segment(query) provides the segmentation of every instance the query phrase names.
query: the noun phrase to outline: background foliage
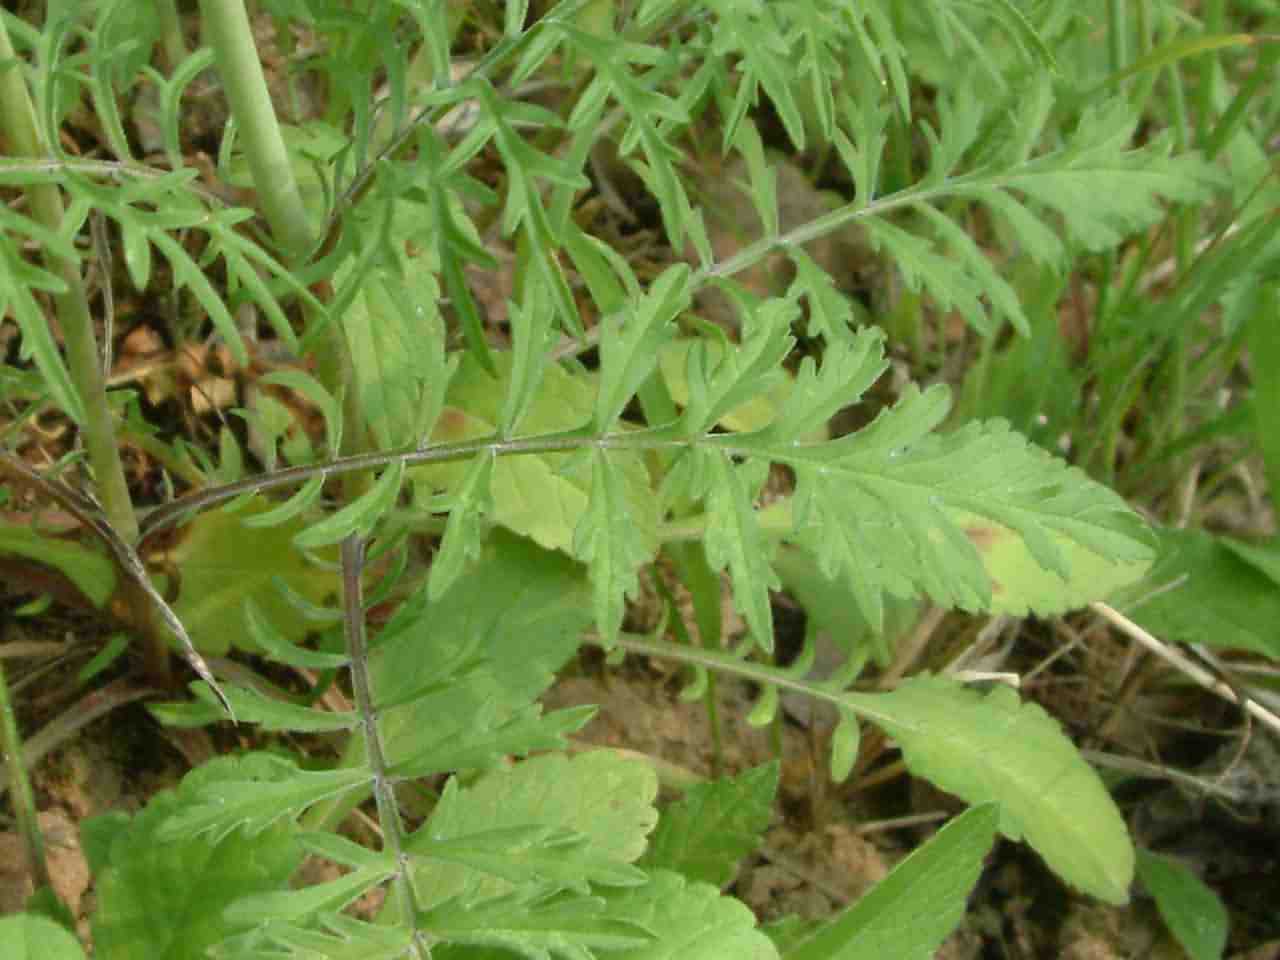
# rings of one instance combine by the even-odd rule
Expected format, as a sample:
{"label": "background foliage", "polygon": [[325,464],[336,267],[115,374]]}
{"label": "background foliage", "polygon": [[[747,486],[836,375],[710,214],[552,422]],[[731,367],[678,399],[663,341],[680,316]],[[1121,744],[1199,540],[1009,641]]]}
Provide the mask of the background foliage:
{"label": "background foliage", "polygon": [[[1195,19],[1173,3],[1146,2],[1132,21],[1104,3],[591,0],[508,4],[314,0],[200,2],[102,0],[1,13],[0,308],[6,323],[0,553],[23,560],[26,590],[78,604],[133,643],[150,684],[168,686],[174,644],[200,675],[191,700],[153,708],[166,724],[256,723],[262,731],[342,737],[331,764],[285,745],[208,762],[134,816],[110,813],[82,829],[99,890],[92,932],[98,957],[758,957],[929,956],[956,925],[996,833],[1027,844],[1071,887],[1112,904],[1128,901],[1137,854],[1116,799],[1057,721],[1007,687],[977,688],[945,668],[903,679],[905,629],[932,607],[1046,620],[1109,597],[1169,639],[1243,648],[1274,660],[1275,545],[1191,528],[1178,491],[1221,488],[1252,452],[1276,485],[1266,372],[1276,364],[1274,201],[1268,146],[1274,46],[1257,44],[1271,11],[1229,34],[1222,3]],[[715,726],[716,676],[759,685],[752,722],[781,724],[781,694],[798,693],[836,708],[827,766],[838,783],[867,761],[863,723],[891,738],[907,768],[970,805],[855,906],[829,920],[762,926],[723,886],[762,837],[779,778],[772,764],[706,783],[660,809],[653,766],[607,752],[565,753],[591,708],[544,712],[538,699],[586,645],[685,664]],[[221,353],[226,368],[166,388],[144,374],[118,379],[113,354],[134,331],[158,330],[175,354]],[[1192,876],[1144,853],[1144,879],[1164,908],[1217,902]],[[36,904],[2,923],[32,950],[72,950]],[[774,610],[785,587],[810,618],[801,650],[782,651]],[[284,690],[245,662],[314,671],[311,691]],[[669,577],[682,596],[642,629],[650,583]],[[373,819],[381,843],[361,846],[336,829],[356,809]],[[339,866],[332,879],[295,887],[289,879],[308,855]],[[118,642],[88,672],[122,668],[128,646]],[[818,680],[809,672],[828,641],[839,655]],[[1227,389],[1245,397],[1218,410],[1205,398]]]}

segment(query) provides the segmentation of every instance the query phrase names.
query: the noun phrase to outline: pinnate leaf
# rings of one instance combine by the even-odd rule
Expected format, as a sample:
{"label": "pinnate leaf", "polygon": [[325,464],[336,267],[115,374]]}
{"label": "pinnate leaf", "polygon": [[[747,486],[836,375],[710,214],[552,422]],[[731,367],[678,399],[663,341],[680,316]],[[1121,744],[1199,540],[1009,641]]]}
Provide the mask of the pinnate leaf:
{"label": "pinnate leaf", "polygon": [[165,843],[185,837],[209,836],[215,844],[240,828],[253,835],[272,828],[280,821],[293,818],[314,804],[367,784],[371,776],[367,770],[357,769],[318,771],[303,771],[290,761],[269,757],[234,775],[212,781],[199,779],[182,805],[158,828],[157,839]]}
{"label": "pinnate leaf", "polygon": [[[572,463],[569,453],[504,455],[495,458],[488,483],[492,506],[484,508],[489,520],[530,538],[543,547],[579,557],[576,551],[591,542],[576,533],[589,509],[593,481],[589,461],[580,458]],[[453,442],[493,436],[500,420],[506,391],[504,382],[512,360],[507,353],[494,356],[497,378],[485,372],[480,363],[468,357],[463,360],[449,390],[448,406],[435,426],[434,441]],[[520,420],[522,433],[533,435],[581,428],[590,423],[598,400],[590,378],[572,376],[556,364],[545,368],[538,388]],[[658,508],[642,458],[627,450],[609,450],[610,468],[624,493],[634,526],[631,536],[646,544],[645,555],[651,557],[657,548]],[[420,488],[444,489],[452,496],[463,487],[472,468],[459,464],[443,464],[413,470]]]}
{"label": "pinnate leaf", "polygon": [[[380,719],[385,748],[392,763],[433,752],[438,748],[460,748],[499,727],[528,707],[551,683],[555,674],[578,649],[579,636],[591,619],[591,589],[581,564],[497,529],[486,539],[470,572],[438,600],[429,600],[426,586],[410,597],[384,629],[371,661],[372,684],[379,702],[405,704],[382,712]],[[479,671],[465,668],[479,659],[485,667]],[[406,701],[406,693],[429,691]],[[479,767],[487,766],[495,755],[489,755]]]}
{"label": "pinnate leaf", "polygon": [[588,570],[594,587],[594,609],[598,628],[607,646],[611,646],[621,626],[624,612],[624,597],[637,597],[639,590],[638,569],[653,557],[653,545],[633,515],[623,473],[604,451],[596,450],[591,456],[592,486],[587,510],[575,531],[574,554],[589,564]]}
{"label": "pinnate leaf", "polygon": [[[331,732],[351,729],[360,722],[354,712],[330,712],[283,702],[244,688],[226,684],[222,688],[226,700],[230,703],[238,722],[256,723],[265,731]],[[199,682],[192,685],[197,698],[212,706],[217,706],[221,701],[205,683]]]}
{"label": "pinnate leaf", "polygon": [[[135,957],[204,958],[208,947],[247,928],[224,917],[223,908],[241,896],[282,889],[303,856],[289,822],[259,823],[254,831],[239,829],[234,821],[227,821],[211,837],[178,817],[197,809],[208,791],[224,788],[252,795],[260,815],[298,772],[292,765],[257,754],[239,758],[217,758],[187,776],[177,790],[159,794],[111,840],[108,863],[97,875],[98,908],[93,921],[95,956],[109,960],[130,960]],[[279,821],[289,810],[283,808],[273,811],[272,819]],[[257,790],[264,787],[274,788],[270,795]]]}
{"label": "pinnate leaf", "polygon": [[200,515],[188,525],[183,536],[162,558],[180,572],[179,596],[174,608],[198,649],[209,654],[224,654],[233,643],[241,649],[253,649],[252,638],[238,628],[243,601],[252,599],[276,633],[290,641],[300,640],[312,628],[285,597],[279,585],[311,603],[320,603],[333,589],[333,574],[307,561],[293,546],[293,538],[304,530],[305,524],[296,517],[263,529],[248,529],[242,521],[269,513],[256,503],[239,516],[220,511]]}
{"label": "pinnate leaf", "polygon": [[[588,893],[588,883],[632,885],[644,882],[644,875],[630,865],[639,857],[658,816],[653,804],[657,789],[656,777],[648,764],[619,757],[607,751],[594,751],[570,759],[561,754],[544,755],[490,774],[471,787],[460,788],[452,781],[426,824],[408,840],[406,850],[424,859],[421,889],[428,891],[426,907],[454,899],[471,904],[515,893],[544,896],[566,890]],[[496,834],[497,849],[483,849]],[[470,844],[469,858],[462,852]]]}
{"label": "pinnate leaf", "polygon": [[758,847],[770,818],[779,775],[777,762],[762,765],[738,775],[692,786],[681,798],[664,809],[640,864],[647,869],[675,871],[692,882],[706,883],[720,889],[732,880],[740,861]]}
{"label": "pinnate leaf", "polygon": [[23,356],[33,358],[47,388],[54,399],[78,423],[83,422],[85,414],[80,395],[64,363],[43,310],[33,293],[37,288],[63,292],[67,285],[59,278],[26,262],[7,237],[0,235],[0,316],[7,309],[11,309],[21,331]]}
{"label": "pinnate leaf", "polygon": [[734,446],[792,466],[797,476],[796,513],[799,541],[819,557],[824,576],[844,576],[869,623],[880,628],[884,590],[902,598],[923,591],[939,604],[967,609],[990,609],[997,589],[984,568],[979,550],[987,548],[981,526],[957,524],[968,514],[994,522],[1021,539],[1034,563],[1068,584],[1073,574],[1061,542],[1067,541],[1117,564],[1113,587],[1130,581],[1153,556],[1149,535],[1121,497],[1012,432],[1002,420],[968,424],[948,434],[931,433],[950,405],[945,386],[922,392],[911,386],[896,405],[859,432],[825,444],[783,445],[767,435],[734,438]]}
{"label": "pinnate leaf", "polygon": [[624,408],[654,369],[660,350],[673,334],[672,320],[689,303],[689,271],[685,265],[677,265],[668,269],[654,282],[649,291],[620,318],[604,318],[601,323],[600,354],[601,362],[600,381],[592,429],[600,433],[613,429]]}
{"label": "pinnate leaf", "polygon": [[782,379],[781,364],[795,344],[789,328],[800,312],[793,301],[777,298],[761,301],[732,284],[721,284],[731,298],[737,300],[747,325],[741,343],[733,347],[723,342],[719,351],[710,346],[715,340],[696,347],[688,352],[686,371],[688,400],[681,428],[688,437],[704,433],[728,414],[760,396],[765,395]]}
{"label": "pinnate leaf", "polygon": [[633,922],[655,935],[653,941],[610,955],[632,960],[774,960],[778,955],[773,943],[756,926],[755,917],[742,901],[721,894],[711,884],[687,882],[683,876],[663,870],[655,871],[647,885],[624,890],[608,897],[608,913],[612,917]]}
{"label": "pinnate leaf", "polygon": [[661,50],[634,43],[606,40],[561,23],[557,26],[569,36],[574,47],[590,59],[598,74],[583,95],[570,119],[570,126],[576,128],[597,111],[591,107],[607,93],[615,97],[626,111],[631,126],[621,140],[619,151],[625,156],[639,141],[647,162],[645,179],[658,201],[669,243],[678,250],[682,246],[686,227],[685,216],[691,205],[675,168],[681,157],[679,150],[659,130],[657,124],[660,118],[683,126],[689,119],[680,104],[647,85],[627,68],[629,62],[653,63],[665,56]]}
{"label": "pinnate leaf", "polygon": [[404,471],[404,460],[395,460],[388,466],[370,489],[358,498],[326,519],[314,524],[295,536],[293,540],[295,546],[304,549],[334,544],[357,532],[366,536],[383,514],[389,510],[399,494]]}
{"label": "pinnate leaf", "polygon": [[501,948],[506,955],[513,953],[529,960],[592,960],[598,950],[609,956],[627,955],[618,952],[646,944],[652,937],[643,927],[606,915],[602,900],[592,897],[556,898],[544,903],[531,903],[519,898],[506,898],[467,908],[454,903],[445,904],[423,913],[418,918],[419,925],[434,935],[454,943]]}
{"label": "pinnate leaf", "polygon": [[704,542],[708,563],[713,570],[728,569],[731,574],[736,607],[743,613],[755,642],[765,651],[773,649],[773,621],[768,591],[780,589],[781,582],[769,563],[769,554],[752,504],[765,476],[764,464],[758,461],[740,467],[732,465],[726,457],[713,454],[706,458],[709,469],[709,488],[704,490],[708,522]]}

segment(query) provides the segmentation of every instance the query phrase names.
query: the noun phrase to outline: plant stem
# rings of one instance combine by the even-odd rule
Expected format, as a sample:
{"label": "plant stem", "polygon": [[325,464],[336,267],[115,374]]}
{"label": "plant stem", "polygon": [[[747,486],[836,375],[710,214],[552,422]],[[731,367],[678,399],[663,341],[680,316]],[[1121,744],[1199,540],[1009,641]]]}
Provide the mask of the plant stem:
{"label": "plant stem", "polygon": [[[94,324],[78,264],[49,253],[44,258],[48,267],[66,283],[66,291],[53,297],[55,312],[61,326],[70,375],[83,406],[77,419],[104,513],[120,538],[129,545],[137,542],[139,530],[116,442],[104,374],[100,365]],[[0,63],[10,61],[12,65],[0,72],[0,125],[14,156],[40,159],[49,156],[37,124],[34,108],[3,21],[0,19]],[[143,642],[149,680],[162,688],[169,687],[170,669],[167,646],[153,619],[150,603],[133,585],[124,585],[125,597]],[[50,230],[60,230],[65,212],[58,187],[52,184],[31,184],[24,189],[34,217]]]}
{"label": "plant stem", "polygon": [[168,71],[172,72],[189,54],[175,0],[155,0],[161,44]]}
{"label": "plant stem", "polygon": [[[286,261],[297,267],[315,248],[317,236],[311,225],[281,131],[262,68],[243,0],[201,0],[203,30],[214,54],[257,191],[258,201],[274,236],[284,250]],[[333,321],[316,344],[317,366],[322,384],[334,395],[345,394],[344,409],[346,422],[342,452],[355,453],[365,449],[365,431],[354,370],[339,322]],[[352,477],[345,487],[350,500],[366,486],[363,478]]]}
{"label": "plant stem", "polygon": [[3,662],[0,660],[0,754],[9,773],[12,802],[19,832],[26,852],[34,883],[37,888],[49,886],[50,880],[33,795],[24,760],[22,745],[3,671]]}
{"label": "plant stem", "polygon": [[261,65],[243,0],[200,0],[204,37],[213,49],[219,73],[235,120],[258,195],[258,201],[276,240],[286,252],[287,259],[296,261],[311,251],[313,234],[297,180],[294,174]]}
{"label": "plant stem", "polygon": [[[418,908],[413,887],[407,872],[412,867],[404,852],[405,830],[395,795],[381,738],[377,712],[370,680],[362,579],[364,561],[365,541],[359,534],[352,534],[341,542],[341,556],[344,616],[347,650],[351,663],[352,691],[362,723],[367,760],[373,775],[373,790],[386,848],[395,858],[398,868],[393,881],[393,890],[406,925],[416,930]],[[430,945],[419,930],[415,935],[415,948],[420,956],[430,956]]]}

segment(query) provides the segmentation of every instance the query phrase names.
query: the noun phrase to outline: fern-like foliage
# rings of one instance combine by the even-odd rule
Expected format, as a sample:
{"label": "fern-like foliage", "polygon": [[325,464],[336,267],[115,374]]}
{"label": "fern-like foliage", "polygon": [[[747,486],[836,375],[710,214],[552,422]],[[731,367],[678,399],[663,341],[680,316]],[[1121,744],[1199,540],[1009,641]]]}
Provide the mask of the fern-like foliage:
{"label": "fern-like foliage", "polygon": [[[248,606],[242,644],[298,668],[347,671],[355,702],[332,712],[228,685],[237,718],[273,730],[348,735],[342,761],[328,771],[258,755],[207,767],[133,820],[100,823],[98,955],[254,958],[485,957],[835,957],[900,922],[904,881],[819,933],[773,942],[720,886],[761,830],[776,778],[767,771],[709,789],[659,818],[653,770],[609,754],[564,755],[589,708],[544,714],[536,700],[593,626],[600,643],[750,678],[765,688],[764,720],[784,688],[828,700],[841,711],[833,768],[849,771],[861,718],[897,740],[911,768],[978,806],[899,876],[937,869],[973,877],[995,829],[1030,842],[1067,881],[1111,902],[1126,898],[1133,857],[1122,822],[1097,778],[1049,718],[1004,689],[984,696],[928,676],[875,696],[850,690],[856,661],[823,685],[756,663],[748,654],[772,651],[778,547],[803,551],[879,631],[889,601],[918,596],[969,610],[1056,614],[1139,578],[1154,554],[1149,532],[1119,496],[993,420],[946,428],[948,389],[907,387],[860,430],[830,438],[833,415],[863,401],[888,367],[884,340],[804,245],[854,226],[877,257],[939,314],[955,311],[979,334],[1029,329],[1008,263],[1022,257],[1064,271],[1079,252],[1110,249],[1162,217],[1162,204],[1204,198],[1217,180],[1210,165],[1159,140],[1133,147],[1136,118],[1120,100],[1069,116],[1049,78],[1029,82],[1014,109],[977,93],[1054,62],[1053,40],[1070,34],[1066,5],[933,1],[928,4],[647,0],[601,19],[602,4],[563,0],[531,22],[528,3],[512,3],[465,78],[449,71],[448,3],[371,2],[366,21],[338,0],[274,0],[265,9],[307,24],[328,46],[299,71],[321,70],[331,85],[330,117],[287,138],[322,236],[310,252],[278,247],[249,225],[253,213],[201,190],[178,149],[181,100],[212,55],[199,50],[156,86],[168,172],[134,162],[119,114],[103,115],[118,162],[4,160],[0,186],[57,185],[71,202],[59,230],[0,205],[0,310],[11,310],[49,398],[78,420],[83,407],[39,302],[66,284],[26,256],[28,243],[73,266],[85,260],[76,240],[92,210],[115,225],[130,280],[140,291],[158,285],[156,257],[242,363],[250,354],[232,310],[248,304],[293,356],[343,357],[348,372],[279,370],[266,383],[298,394],[323,420],[323,451],[250,477],[230,430],[205,486],[158,507],[142,521],[143,541],[202,510],[280,490],[287,499],[241,517],[250,529],[297,524],[300,551],[342,543],[342,609],[291,598],[346,648],[302,649]],[[676,564],[714,584],[725,570],[751,638],[735,652],[642,641],[624,634],[626,603],[661,550],[691,538]],[[651,228],[697,263],[634,264],[592,230],[578,203],[602,147],[623,160],[655,202]],[[721,125],[720,150],[740,156],[762,235],[717,261],[684,168],[713,112]],[[786,229],[758,120],[767,103],[791,146],[828,148],[849,196],[825,215]],[[47,139],[57,141],[62,87],[78,73],[57,59],[58,43],[80,22],[71,14],[57,32],[18,34],[35,59]],[[109,2],[87,37],[94,102],[113,103],[128,80],[103,63],[121,44],[126,5]],[[501,343],[482,314],[467,269],[497,267],[490,243],[505,237],[514,262]],[[913,102],[914,50],[930,44],[956,63],[960,88]],[[769,297],[733,280],[778,251],[796,267],[790,288]],[[373,852],[327,830],[371,797],[385,844]],[[429,572],[406,573],[405,531],[416,525],[441,536]],[[286,878],[305,853],[340,865],[336,879],[292,890]],[[716,284],[736,308],[730,331],[698,317],[697,296]],[[204,722],[217,712],[214,690],[197,684],[197,703],[164,711],[170,722]],[[559,113],[525,95],[534,82],[566,85],[578,93]],[[364,546],[396,561],[378,587],[365,582]],[[409,819],[399,793],[433,785],[425,815]],[[370,640],[367,608],[390,597],[396,612]],[[229,138],[218,168],[230,178],[248,161]],[[940,884],[948,918],[965,891]],[[680,838],[700,831],[715,839],[710,852]],[[723,812],[747,795],[752,818]],[[197,877],[178,878],[181,863],[205,865]],[[936,948],[931,924],[914,948]]]}

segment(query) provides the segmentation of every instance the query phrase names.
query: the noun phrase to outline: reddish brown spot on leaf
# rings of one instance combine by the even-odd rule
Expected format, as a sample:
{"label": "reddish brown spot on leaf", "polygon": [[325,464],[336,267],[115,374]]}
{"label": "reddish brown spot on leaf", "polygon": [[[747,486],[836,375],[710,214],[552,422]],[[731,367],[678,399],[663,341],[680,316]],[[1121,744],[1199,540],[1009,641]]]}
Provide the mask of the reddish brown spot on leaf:
{"label": "reddish brown spot on leaf", "polygon": [[980,553],[987,552],[997,544],[1003,535],[1003,531],[997,527],[981,525],[973,525],[964,528],[964,532]]}
{"label": "reddish brown spot on leaf", "polygon": [[445,406],[441,411],[433,431],[433,438],[439,442],[459,439],[464,435],[468,420],[466,413],[457,407]]}

